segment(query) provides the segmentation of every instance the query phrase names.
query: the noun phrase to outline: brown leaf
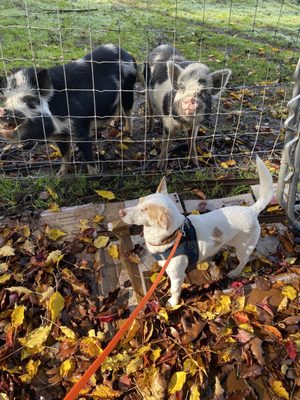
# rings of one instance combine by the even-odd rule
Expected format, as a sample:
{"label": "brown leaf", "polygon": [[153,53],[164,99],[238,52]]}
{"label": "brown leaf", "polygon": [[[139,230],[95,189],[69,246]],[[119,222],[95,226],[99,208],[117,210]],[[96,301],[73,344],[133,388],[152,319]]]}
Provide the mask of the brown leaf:
{"label": "brown leaf", "polygon": [[262,340],[256,337],[257,338],[252,339],[248,344],[253,354],[261,366],[264,366],[265,364],[265,359],[263,353],[262,344]]}

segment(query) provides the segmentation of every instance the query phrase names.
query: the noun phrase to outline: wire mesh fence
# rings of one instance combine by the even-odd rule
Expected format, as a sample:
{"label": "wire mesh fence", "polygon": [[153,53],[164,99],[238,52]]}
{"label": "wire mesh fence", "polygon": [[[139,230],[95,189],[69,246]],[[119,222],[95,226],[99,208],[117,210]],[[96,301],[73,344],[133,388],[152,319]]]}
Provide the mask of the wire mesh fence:
{"label": "wire mesh fence", "polygon": [[[280,162],[284,138],[283,123],[287,116],[287,102],[291,98],[293,73],[298,59],[299,43],[299,27],[297,22],[300,6],[297,2],[252,0],[248,2],[223,0],[184,1],[180,0],[129,1],[69,0],[49,2],[44,0],[36,1],[27,0],[13,1],[4,0],[0,6],[1,12],[0,68],[3,78],[0,118],[11,117],[1,129],[0,158],[1,175],[9,177],[38,176],[67,172],[61,168],[61,153],[65,165],[69,163],[69,173],[76,175],[88,174],[109,175],[160,174],[162,169],[181,171],[231,169],[234,175],[251,167],[254,154],[259,154],[277,168]],[[195,168],[188,158],[187,139],[192,134],[181,129],[171,137],[167,161],[162,168],[157,166],[163,143],[162,113],[149,109],[146,86],[142,74],[144,63],[152,49],[161,44],[170,44],[179,51],[185,59],[205,63],[211,71],[230,69],[233,75],[219,97],[213,102],[208,118],[202,121],[197,133],[196,148],[199,167]],[[105,79],[98,88],[99,74],[95,74],[95,68],[102,63],[92,58],[84,60],[89,63],[89,75],[82,80],[79,73],[69,74],[69,66],[78,67],[84,62],[83,58],[101,45],[111,43],[125,50],[135,58],[139,74],[133,87],[124,87],[123,79],[131,65],[131,59],[123,60],[119,49],[116,60],[106,60],[105,66],[116,65],[119,72],[117,83]],[[40,68],[51,68],[49,87],[43,87],[45,95],[33,88],[25,87],[28,81],[39,81]],[[91,123],[80,130],[74,128],[77,122],[87,118],[87,113],[74,112],[73,101],[78,102],[80,111],[85,109],[87,92],[93,100],[93,112],[88,114]],[[10,77],[15,68],[33,68],[32,77],[23,79],[18,74],[13,82]],[[132,113],[124,108],[122,93],[135,93]],[[39,126],[31,125],[25,136],[21,134],[23,121],[29,116],[29,120],[39,119]],[[17,94],[11,105],[13,115],[7,115],[7,98],[13,89]],[[27,96],[27,104],[35,93],[39,98],[37,103],[22,109],[22,99]],[[63,95],[63,104],[54,104],[53,85],[56,93]],[[49,136],[47,128],[51,115],[57,118]],[[55,68],[61,68],[62,82],[56,83]],[[116,93],[115,99],[104,100],[107,93]],[[13,130],[18,142],[7,140]],[[149,128],[148,117],[155,116],[153,127]],[[90,146],[93,157],[91,161]]]}
{"label": "wire mesh fence", "polygon": [[292,97],[288,104],[289,115],[285,122],[286,128],[286,133],[283,151],[278,185],[277,196],[281,205],[283,206],[291,223],[294,225],[297,230],[300,230],[299,184],[300,162],[300,146],[299,142],[300,126],[300,58],[299,58],[295,73],[295,84],[293,90]]}

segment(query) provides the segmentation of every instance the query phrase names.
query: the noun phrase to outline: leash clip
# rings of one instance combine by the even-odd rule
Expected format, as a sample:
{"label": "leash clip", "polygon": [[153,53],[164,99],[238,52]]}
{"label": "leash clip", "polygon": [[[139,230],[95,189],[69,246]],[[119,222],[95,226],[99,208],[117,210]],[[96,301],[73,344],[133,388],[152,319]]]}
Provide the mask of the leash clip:
{"label": "leash clip", "polygon": [[184,229],[184,223],[183,223],[180,228],[179,230],[182,234],[182,237],[186,237],[186,231]]}

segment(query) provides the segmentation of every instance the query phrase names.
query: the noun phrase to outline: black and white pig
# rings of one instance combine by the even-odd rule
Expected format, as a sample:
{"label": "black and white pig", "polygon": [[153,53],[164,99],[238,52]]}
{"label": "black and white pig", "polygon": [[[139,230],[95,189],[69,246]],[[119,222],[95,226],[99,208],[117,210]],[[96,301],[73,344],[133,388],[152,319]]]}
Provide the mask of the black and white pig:
{"label": "black and white pig", "polygon": [[162,146],[158,166],[163,167],[167,164],[170,140],[177,131],[191,131],[188,139],[189,151],[188,158],[192,161],[194,165],[198,166],[198,161],[196,147],[196,140],[198,131],[201,123],[208,117],[211,112],[212,100],[217,97],[227,84],[231,74],[231,70],[225,68],[211,73],[207,66],[201,63],[187,60],[181,55],[179,51],[172,46],[163,44],[155,48],[149,55],[145,64],[144,75],[147,87],[147,95],[148,111],[150,116],[149,121],[149,129],[152,130],[153,120],[153,114],[161,118],[163,126],[163,133]]}
{"label": "black and white pig", "polygon": [[137,75],[137,66],[133,57],[124,50],[112,44],[106,44],[96,48],[93,52],[78,60],[64,65],[55,66],[48,69],[34,68],[21,69],[7,77],[0,86],[1,103],[0,112],[0,135],[9,140],[31,140],[42,141],[50,139],[56,142],[62,154],[62,164],[58,174],[63,175],[67,173],[72,151],[70,143],[76,142],[87,164],[89,174],[95,174],[96,170],[92,150],[90,131],[100,125],[122,114],[126,121],[125,130],[132,131],[131,111],[133,106],[134,96],[134,86]]}

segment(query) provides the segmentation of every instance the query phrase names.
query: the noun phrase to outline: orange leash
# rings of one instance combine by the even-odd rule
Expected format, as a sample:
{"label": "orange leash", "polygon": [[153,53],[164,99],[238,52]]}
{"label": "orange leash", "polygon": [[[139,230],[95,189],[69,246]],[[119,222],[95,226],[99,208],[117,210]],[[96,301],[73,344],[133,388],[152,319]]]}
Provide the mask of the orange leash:
{"label": "orange leash", "polygon": [[173,247],[164,265],[157,276],[151,287],[147,293],[142,299],[135,309],[120,329],[112,339],[103,351],[94,361],[87,370],[81,377],[78,382],[74,384],[70,391],[65,396],[64,400],[75,400],[80,391],[82,390],[91,377],[93,375],[116,346],[124,334],[130,327],[132,323],[142,309],[153,293],[171,260],[180,242],[182,236],[182,232],[179,232]]}

